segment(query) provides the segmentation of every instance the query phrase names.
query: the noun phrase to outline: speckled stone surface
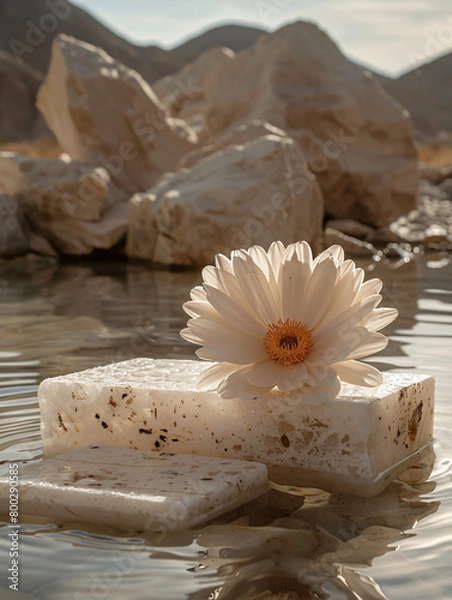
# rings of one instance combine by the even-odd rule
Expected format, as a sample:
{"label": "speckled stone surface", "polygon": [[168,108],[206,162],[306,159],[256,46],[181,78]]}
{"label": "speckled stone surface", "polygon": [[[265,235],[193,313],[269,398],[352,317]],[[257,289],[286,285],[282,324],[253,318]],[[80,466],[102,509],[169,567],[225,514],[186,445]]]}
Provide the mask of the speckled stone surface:
{"label": "speckled stone surface", "polygon": [[259,401],[223,400],[215,394],[196,391],[196,376],[210,364],[203,361],[135,359],[47,380],[39,387],[44,453],[48,457],[93,443],[121,446],[145,450],[154,450],[260,461],[268,465],[270,478],[277,483],[320,487],[330,491],[342,491],[363,495],[373,495],[385,487],[389,481],[417,460],[417,455],[431,444],[433,437],[434,379],[425,375],[384,373],[384,384],[374,389],[343,384],[339,397],[316,406],[304,405],[298,397],[271,394]]}
{"label": "speckled stone surface", "polygon": [[[188,455],[175,455],[107,446],[94,445],[22,467],[19,472],[19,492],[20,514],[41,515],[55,520],[96,522],[136,530],[165,530],[184,529],[199,524],[258,497],[268,489],[267,469],[262,463]],[[0,502],[6,506],[9,492],[9,482],[6,476],[0,479]]]}

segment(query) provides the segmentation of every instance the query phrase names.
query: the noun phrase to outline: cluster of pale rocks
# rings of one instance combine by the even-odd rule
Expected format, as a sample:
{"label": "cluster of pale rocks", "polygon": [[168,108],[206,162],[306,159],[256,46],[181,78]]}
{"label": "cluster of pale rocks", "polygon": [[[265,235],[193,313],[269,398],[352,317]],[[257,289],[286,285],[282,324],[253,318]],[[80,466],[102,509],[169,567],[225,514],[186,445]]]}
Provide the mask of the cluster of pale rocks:
{"label": "cluster of pale rocks", "polygon": [[58,159],[31,158],[12,153],[0,152],[0,255],[11,256],[30,251],[46,254],[86,255],[97,249],[109,249],[124,243],[127,256],[162,264],[192,265],[210,263],[215,253],[256,244],[267,246],[277,238],[286,243],[303,238],[319,249],[326,239],[353,243],[359,237],[362,249],[382,241],[426,242],[452,241],[452,172],[423,167],[419,180],[419,166],[408,113],[380,87],[373,77],[345,58],[328,36],[313,24],[298,22],[261,37],[254,46],[237,54],[225,47],[209,50],[175,74],[149,85],[141,76],[96,47],[62,34],[55,39],[49,71],[39,90],[37,107],[65,153]]}

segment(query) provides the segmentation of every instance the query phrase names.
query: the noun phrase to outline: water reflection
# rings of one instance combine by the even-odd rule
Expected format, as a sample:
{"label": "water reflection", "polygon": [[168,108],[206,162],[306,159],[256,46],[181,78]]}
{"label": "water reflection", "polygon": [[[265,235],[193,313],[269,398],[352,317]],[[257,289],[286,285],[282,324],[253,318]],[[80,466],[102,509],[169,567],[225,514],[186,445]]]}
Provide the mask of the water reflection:
{"label": "water reflection", "polygon": [[[436,461],[430,456],[375,498],[362,499],[310,490],[275,489],[263,497],[220,518],[205,527],[168,535],[163,532],[126,532],[120,529],[68,523],[58,526],[33,517],[21,527],[21,591],[43,599],[132,598],[250,600],[330,598],[397,599],[452,597],[450,566],[452,547],[452,443],[450,437],[450,341],[452,333],[452,267],[446,260],[433,270],[420,258],[394,270],[383,264],[364,264],[369,276],[380,276],[385,282],[385,305],[396,305],[401,315],[388,329],[392,343],[374,362],[379,366],[433,373],[437,378]],[[201,277],[197,271],[153,271],[145,266],[120,264],[60,265],[51,260],[32,263],[26,261],[0,262],[0,462],[39,459],[41,450],[36,392],[42,378],[136,356],[193,357],[193,348],[181,340],[178,333],[186,320],[180,306]],[[7,524],[0,529],[0,563],[3,568],[9,545]]]}
{"label": "water reflection", "polygon": [[[382,599],[386,597],[372,578],[359,572],[357,568],[370,564],[376,556],[385,555],[392,545],[409,536],[404,530],[411,529],[414,524],[437,510],[439,502],[421,498],[432,491],[433,485],[429,482],[416,486],[396,482],[376,498],[364,499],[315,491],[295,497],[275,490],[205,527],[187,532],[165,534],[149,532],[139,535],[122,534],[111,528],[86,525],[86,531],[74,530],[69,523],[56,528],[50,525],[24,524],[21,551],[26,572],[22,585],[34,592],[42,592],[44,598],[59,598],[76,590],[80,598],[123,598],[123,586],[130,585],[135,598],[182,598],[190,591],[188,598],[199,600],[217,598],[221,600],[277,598],[301,598],[347,598]],[[149,582],[167,588],[169,577],[177,575],[177,581],[171,580],[171,588],[149,596]],[[42,560],[51,560],[53,570],[42,572]],[[85,578],[81,582],[78,573],[82,569]],[[105,596],[97,596],[102,588]]]}

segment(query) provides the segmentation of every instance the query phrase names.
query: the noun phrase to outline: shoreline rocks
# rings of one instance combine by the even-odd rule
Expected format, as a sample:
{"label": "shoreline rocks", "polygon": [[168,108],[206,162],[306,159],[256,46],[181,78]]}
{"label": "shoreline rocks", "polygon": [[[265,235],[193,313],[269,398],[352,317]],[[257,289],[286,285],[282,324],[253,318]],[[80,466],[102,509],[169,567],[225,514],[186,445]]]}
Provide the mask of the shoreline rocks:
{"label": "shoreline rocks", "polygon": [[54,40],[52,59],[47,77],[39,90],[37,105],[64,151],[74,159],[105,168],[118,187],[130,195],[153,185],[159,176],[174,169],[182,156],[197,144],[197,136],[183,121],[171,118],[150,87],[139,74],[110,57],[105,51],[65,35],[60,35]]}
{"label": "shoreline rocks", "polygon": [[7,152],[0,152],[0,182],[4,190],[15,197],[21,206],[30,214],[35,213],[49,218],[58,217],[67,217],[88,221],[97,221],[119,200],[119,194],[111,184],[110,177],[107,171],[101,167],[94,168],[79,161],[68,161],[57,159],[38,159]]}
{"label": "shoreline rocks", "polygon": [[203,53],[199,57],[175,74],[169,75],[153,83],[152,88],[162,104],[168,108],[171,116],[181,118],[199,135],[206,134],[206,129],[204,116],[206,109],[206,101],[204,93],[205,80],[210,72],[219,65],[231,61],[235,54],[231,49],[222,47],[215,47]]}
{"label": "shoreline rocks", "polygon": [[333,218],[353,218],[367,224],[379,227],[387,225],[401,214],[415,208],[418,180],[417,156],[408,115],[373,79],[345,57],[323,31],[311,23],[296,22],[260,38],[254,46],[235,55],[233,59],[216,67],[206,79],[205,92],[207,103],[206,123],[212,138],[255,118],[287,131],[288,135],[297,141],[306,157],[310,168],[316,175],[324,196],[326,214]]}
{"label": "shoreline rocks", "polygon": [[[129,257],[145,259],[158,264],[194,265],[211,263],[215,253],[227,253],[236,248],[257,244],[267,246],[275,239],[289,243],[303,238],[319,250],[322,236],[323,201],[319,186],[307,168],[300,151],[291,139],[268,135],[244,145],[230,146],[201,160],[188,169],[184,169],[160,179],[149,191],[135,195],[131,200],[126,252]],[[299,165],[296,177],[287,166],[291,164]]]}
{"label": "shoreline rocks", "polygon": [[18,202],[33,247],[73,255],[89,254],[96,248],[112,248],[127,234],[126,251],[129,258],[137,258],[164,265],[201,265],[212,261],[213,254],[256,244],[267,246],[276,238],[286,243],[304,238],[318,250],[322,249],[324,216],[327,236],[339,239],[352,251],[362,254],[391,243],[422,245],[452,243],[452,231],[447,204],[452,195],[451,169],[420,168],[424,178],[418,188],[418,162],[408,115],[368,74],[346,58],[324,32],[312,23],[297,22],[260,38],[255,45],[236,54],[224,47],[210,49],[177,73],[157,81],[153,90],[140,75],[96,47],[66,35],[55,38],[49,73],[39,91],[38,105],[65,153],[58,159],[32,159],[0,152],[0,190]]}
{"label": "shoreline rocks", "polygon": [[5,194],[0,194],[0,257],[14,257],[25,253],[29,247],[29,240],[24,227],[23,220],[20,213],[20,207],[16,200],[10,196]]}
{"label": "shoreline rocks", "polygon": [[[109,174],[105,169],[91,167],[80,162],[57,159],[38,159],[6,152],[0,152],[0,186],[20,207],[26,221],[33,232],[42,235],[57,251],[67,254],[80,255],[89,254],[94,248],[109,248],[118,242],[125,235],[128,219],[128,209],[121,194],[111,182]],[[41,243],[34,243],[34,247],[43,248],[48,255],[50,250]],[[18,233],[16,239],[21,239]]]}

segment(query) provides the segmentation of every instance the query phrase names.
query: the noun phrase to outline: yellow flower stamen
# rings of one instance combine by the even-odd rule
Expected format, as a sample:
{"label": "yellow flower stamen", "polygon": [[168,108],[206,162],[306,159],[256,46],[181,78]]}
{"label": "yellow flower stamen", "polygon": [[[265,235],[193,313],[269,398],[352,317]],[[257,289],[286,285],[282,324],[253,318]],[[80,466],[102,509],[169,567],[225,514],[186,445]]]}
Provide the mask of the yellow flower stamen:
{"label": "yellow flower stamen", "polygon": [[313,344],[312,332],[304,323],[294,320],[287,319],[283,322],[280,318],[277,323],[269,325],[263,341],[266,352],[269,358],[282,365],[287,366],[303,362],[309,354]]}

